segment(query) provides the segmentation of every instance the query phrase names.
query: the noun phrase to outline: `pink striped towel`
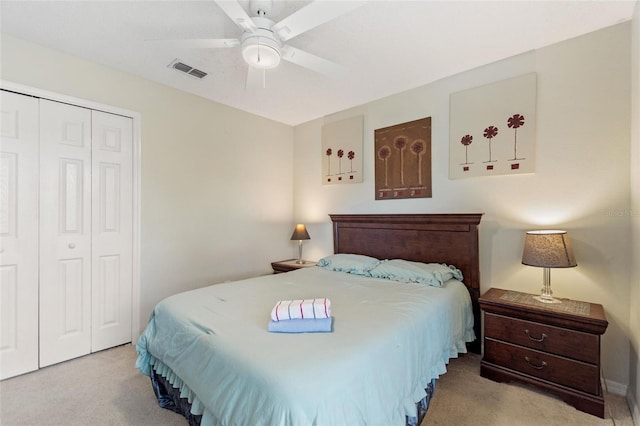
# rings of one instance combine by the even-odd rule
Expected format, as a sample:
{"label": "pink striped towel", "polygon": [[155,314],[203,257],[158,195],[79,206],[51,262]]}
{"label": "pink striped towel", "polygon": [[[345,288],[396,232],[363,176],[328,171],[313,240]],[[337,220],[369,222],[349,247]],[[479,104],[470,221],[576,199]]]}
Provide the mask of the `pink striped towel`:
{"label": "pink striped towel", "polygon": [[271,315],[271,319],[274,321],[301,319],[316,319],[331,318],[331,301],[327,298],[318,298],[316,299],[286,300],[278,301],[272,310]]}

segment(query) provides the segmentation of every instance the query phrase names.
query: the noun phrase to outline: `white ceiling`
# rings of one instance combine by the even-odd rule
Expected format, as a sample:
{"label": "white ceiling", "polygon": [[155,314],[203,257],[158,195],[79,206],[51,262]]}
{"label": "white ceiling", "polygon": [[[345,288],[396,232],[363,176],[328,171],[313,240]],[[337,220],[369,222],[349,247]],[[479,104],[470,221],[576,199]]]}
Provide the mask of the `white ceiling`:
{"label": "white ceiling", "polygon": [[[295,125],[396,93],[417,87],[454,74],[631,19],[635,1],[367,1],[363,6],[291,39],[288,44],[342,65],[346,71],[340,78],[330,78],[285,61],[266,74],[267,88],[245,92],[246,66],[241,57],[240,48],[214,49],[185,49],[149,40],[195,38],[238,38],[241,32],[214,1],[0,1],[0,7],[2,32],[130,73],[243,110],[290,125]],[[277,22],[306,5],[311,1],[276,1],[269,17]],[[210,74],[201,81],[168,67],[175,58]],[[247,12],[249,0],[239,0]]]}

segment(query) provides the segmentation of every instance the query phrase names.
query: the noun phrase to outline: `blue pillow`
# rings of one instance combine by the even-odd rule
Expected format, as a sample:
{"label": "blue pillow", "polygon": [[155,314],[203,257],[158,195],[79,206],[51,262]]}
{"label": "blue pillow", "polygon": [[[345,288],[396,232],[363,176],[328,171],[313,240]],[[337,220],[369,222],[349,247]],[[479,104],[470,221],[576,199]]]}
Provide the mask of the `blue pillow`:
{"label": "blue pillow", "polygon": [[366,275],[368,271],[380,263],[378,259],[368,256],[353,254],[334,254],[323,258],[318,261],[316,265],[326,269],[339,272],[343,272],[360,275]]}
{"label": "blue pillow", "polygon": [[442,287],[445,282],[453,278],[461,281],[463,278],[461,271],[454,266],[447,266],[446,264],[413,262],[400,259],[393,259],[380,262],[377,266],[369,271],[368,275],[375,278],[382,278],[400,282],[411,283],[424,283],[436,287]]}

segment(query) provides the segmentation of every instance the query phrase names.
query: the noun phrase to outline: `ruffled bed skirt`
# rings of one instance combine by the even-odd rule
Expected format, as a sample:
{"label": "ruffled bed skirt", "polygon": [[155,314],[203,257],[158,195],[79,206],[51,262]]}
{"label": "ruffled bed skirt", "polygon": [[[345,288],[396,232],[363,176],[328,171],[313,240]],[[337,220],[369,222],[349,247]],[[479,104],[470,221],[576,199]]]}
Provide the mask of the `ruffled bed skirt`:
{"label": "ruffled bed skirt", "polygon": [[180,397],[180,391],[178,388],[174,388],[168,381],[154,370],[151,370],[151,380],[152,386],[160,407],[173,411],[184,416],[188,421],[190,426],[200,426],[202,417],[202,415],[195,415],[191,413],[191,404],[189,403],[187,398]]}
{"label": "ruffled bed skirt", "polygon": [[[180,389],[175,387],[161,374],[157,372],[154,367],[150,372],[151,383],[160,407],[173,411],[184,416],[188,421],[190,426],[200,426],[203,415],[196,415],[192,414],[192,405],[186,397],[181,397],[181,393]],[[418,417],[406,417],[406,426],[418,426],[421,422],[426,414],[431,398],[435,392],[436,382],[437,379],[433,379],[428,385],[425,390],[426,396],[416,404]]]}

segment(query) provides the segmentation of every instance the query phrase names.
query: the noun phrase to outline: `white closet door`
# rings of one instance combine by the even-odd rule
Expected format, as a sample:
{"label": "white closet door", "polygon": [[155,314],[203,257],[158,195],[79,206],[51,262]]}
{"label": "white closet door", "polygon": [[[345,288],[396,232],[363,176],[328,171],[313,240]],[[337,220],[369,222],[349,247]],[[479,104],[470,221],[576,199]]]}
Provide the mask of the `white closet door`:
{"label": "white closet door", "polygon": [[92,240],[92,352],[126,343],[131,341],[132,291],[133,195],[132,191],[133,179],[133,124],[131,118],[97,111],[92,111],[92,118]]}
{"label": "white closet door", "polygon": [[40,295],[40,366],[42,367],[90,353],[91,342],[91,110],[41,99],[40,104]]}
{"label": "white closet door", "polygon": [[38,99],[0,90],[1,121],[0,128],[0,313],[0,380],[38,369]]}

